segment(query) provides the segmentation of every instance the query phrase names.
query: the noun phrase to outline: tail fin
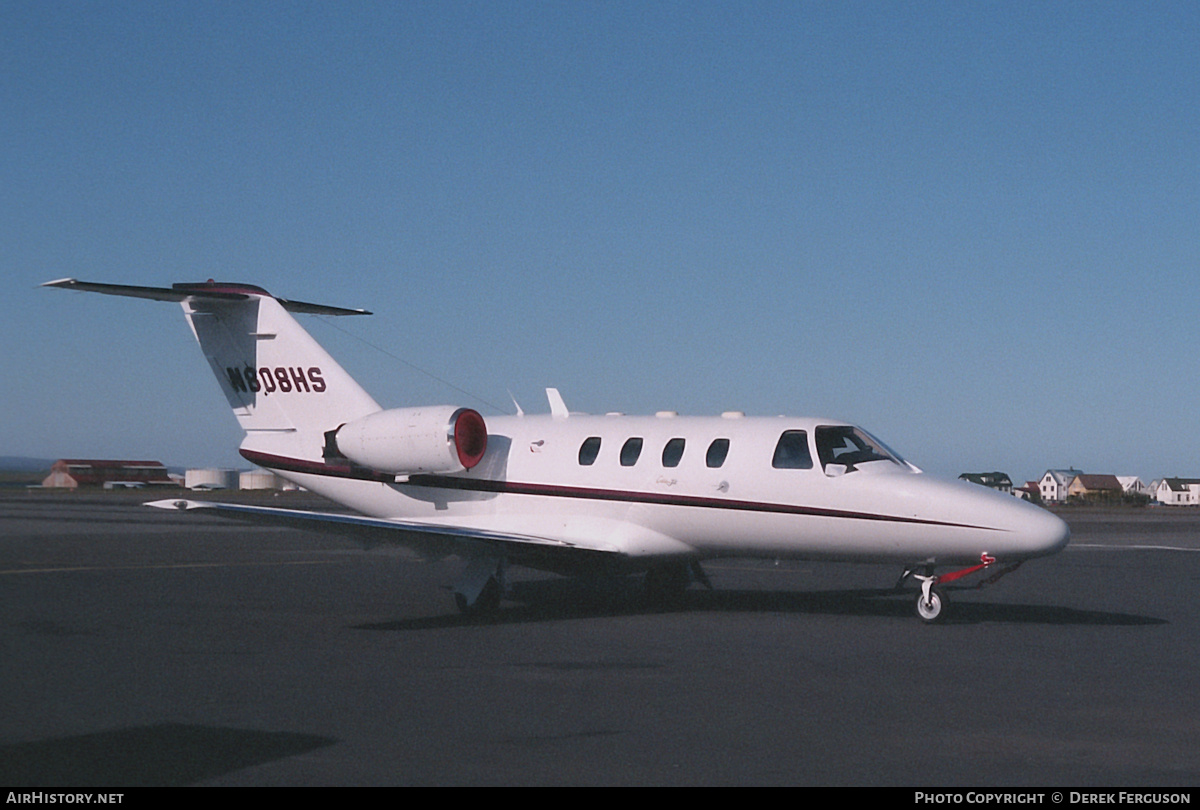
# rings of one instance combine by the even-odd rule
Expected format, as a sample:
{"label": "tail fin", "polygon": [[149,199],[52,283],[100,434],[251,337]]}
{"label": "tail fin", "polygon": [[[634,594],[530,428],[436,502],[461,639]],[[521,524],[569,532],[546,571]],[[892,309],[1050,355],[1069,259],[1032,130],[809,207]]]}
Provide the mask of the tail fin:
{"label": "tail fin", "polygon": [[161,288],[92,283],[63,278],[44,286],[179,302],[236,418],[247,434],[241,449],[320,461],[324,432],[381,408],[307,332],[288,312],[336,315],[365,314],[369,312],[277,299],[262,289],[249,285],[210,282]]}

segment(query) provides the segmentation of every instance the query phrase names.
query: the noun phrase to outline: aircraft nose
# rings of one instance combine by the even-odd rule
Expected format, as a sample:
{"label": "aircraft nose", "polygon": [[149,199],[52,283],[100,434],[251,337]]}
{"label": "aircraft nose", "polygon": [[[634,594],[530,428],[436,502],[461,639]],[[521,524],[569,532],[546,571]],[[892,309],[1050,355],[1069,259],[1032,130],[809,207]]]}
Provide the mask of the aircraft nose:
{"label": "aircraft nose", "polygon": [[1032,556],[1042,556],[1054,554],[1060,551],[1068,544],[1070,536],[1070,529],[1065,521],[1048,511],[1039,507],[1034,507],[1037,511],[1031,514],[1029,524],[1024,533]]}

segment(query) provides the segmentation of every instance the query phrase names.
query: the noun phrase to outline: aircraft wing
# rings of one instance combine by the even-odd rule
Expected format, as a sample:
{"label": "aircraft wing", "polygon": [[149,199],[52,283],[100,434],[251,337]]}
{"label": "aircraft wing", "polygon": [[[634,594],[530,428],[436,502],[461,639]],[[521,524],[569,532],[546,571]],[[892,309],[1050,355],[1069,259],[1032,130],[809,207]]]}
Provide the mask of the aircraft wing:
{"label": "aircraft wing", "polygon": [[620,547],[590,540],[593,532],[577,526],[557,537],[531,534],[522,531],[498,530],[463,524],[375,518],[352,514],[305,511],[239,504],[179,499],[165,499],[144,504],[162,509],[200,513],[247,522],[343,535],[369,546],[388,545],[408,548],[424,556],[438,558],[453,554],[472,556],[499,551],[512,562],[561,573],[575,573],[618,565],[625,555]]}

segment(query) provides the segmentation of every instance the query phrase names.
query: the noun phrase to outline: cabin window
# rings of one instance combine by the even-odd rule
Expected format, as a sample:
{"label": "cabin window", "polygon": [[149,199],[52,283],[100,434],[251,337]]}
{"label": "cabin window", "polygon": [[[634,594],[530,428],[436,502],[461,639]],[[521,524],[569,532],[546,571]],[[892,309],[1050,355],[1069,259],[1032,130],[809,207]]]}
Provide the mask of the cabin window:
{"label": "cabin window", "polygon": [[643,439],[636,437],[627,440],[623,446],[620,453],[620,464],[627,467],[636,464],[643,446]]}
{"label": "cabin window", "polygon": [[798,430],[790,430],[784,432],[780,437],[776,446],[772,462],[772,466],[779,469],[811,469],[813,465],[812,459],[809,449],[806,431]]}
{"label": "cabin window", "polygon": [[708,448],[706,455],[706,465],[711,468],[716,468],[721,467],[724,463],[729,449],[730,439],[721,438],[713,441]]}
{"label": "cabin window", "polygon": [[601,444],[601,437],[588,437],[583,443],[580,448],[578,457],[580,465],[588,466],[593,464],[597,457]]}
{"label": "cabin window", "polygon": [[684,451],[685,445],[685,439],[681,438],[672,438],[665,446],[662,455],[662,463],[664,467],[672,468],[678,466]]}

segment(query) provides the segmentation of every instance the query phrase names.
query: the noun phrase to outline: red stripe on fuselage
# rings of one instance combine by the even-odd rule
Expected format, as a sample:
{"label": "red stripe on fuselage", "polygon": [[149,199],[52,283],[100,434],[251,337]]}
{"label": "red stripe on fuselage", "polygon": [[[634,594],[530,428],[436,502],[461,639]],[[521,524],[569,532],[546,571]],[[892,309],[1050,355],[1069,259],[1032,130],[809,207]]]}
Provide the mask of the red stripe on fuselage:
{"label": "red stripe on fuselage", "polygon": [[395,476],[348,464],[333,464],[282,457],[241,449],[241,455],[251,462],[267,468],[317,475],[387,482],[402,486],[573,499],[743,511],[771,514],[784,514],[951,527],[997,531],[991,527],[920,518],[787,504],[659,493],[468,478],[442,475],[422,474],[410,476],[407,481],[395,482]]}

